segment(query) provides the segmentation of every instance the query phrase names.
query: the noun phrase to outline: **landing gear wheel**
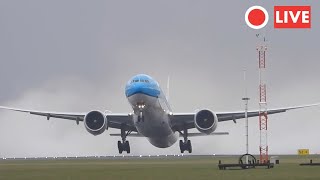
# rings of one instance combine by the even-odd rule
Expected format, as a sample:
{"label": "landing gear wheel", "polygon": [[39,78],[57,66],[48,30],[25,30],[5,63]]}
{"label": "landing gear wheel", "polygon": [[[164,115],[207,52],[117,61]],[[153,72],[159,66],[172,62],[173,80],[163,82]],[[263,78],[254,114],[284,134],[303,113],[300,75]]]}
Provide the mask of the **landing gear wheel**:
{"label": "landing gear wheel", "polygon": [[181,153],[184,153],[185,147],[184,149],[184,144],[182,140],[180,140],[179,143]]}
{"label": "landing gear wheel", "polygon": [[118,141],[118,146],[119,154],[122,154],[123,150],[123,146],[121,141]]}
{"label": "landing gear wheel", "polygon": [[130,152],[130,146],[129,141],[125,141],[124,146],[127,153],[128,155]]}
{"label": "landing gear wheel", "polygon": [[191,153],[192,153],[192,147],[191,142],[192,141],[188,140],[186,145],[187,147],[188,152]]}
{"label": "landing gear wheel", "polygon": [[130,146],[129,141],[126,140],[126,137],[133,131],[129,130],[128,129],[127,133],[125,127],[121,127],[121,135],[122,141],[118,141],[118,149],[120,154],[122,154],[123,151],[126,151],[129,155],[130,151]]}
{"label": "landing gear wheel", "polygon": [[184,127],[183,132],[183,134],[180,130],[179,132],[181,136],[182,135],[184,139],[185,140],[180,140],[179,143],[181,153],[184,153],[184,151],[189,151],[187,152],[192,153],[192,147],[191,142],[192,141],[188,140],[188,129]]}
{"label": "landing gear wheel", "polygon": [[184,153],[184,151],[189,151],[187,152],[192,153],[192,147],[191,142],[192,141],[188,140],[185,142],[182,141],[184,140],[180,140],[179,143],[181,153]]}

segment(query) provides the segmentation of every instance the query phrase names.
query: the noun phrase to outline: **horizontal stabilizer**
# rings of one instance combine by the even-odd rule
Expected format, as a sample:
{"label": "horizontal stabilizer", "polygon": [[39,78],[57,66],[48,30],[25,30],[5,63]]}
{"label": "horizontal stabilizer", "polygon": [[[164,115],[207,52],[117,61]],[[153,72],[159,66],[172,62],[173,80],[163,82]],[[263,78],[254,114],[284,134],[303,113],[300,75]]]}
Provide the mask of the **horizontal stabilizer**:
{"label": "horizontal stabilizer", "polygon": [[188,137],[192,137],[205,136],[209,136],[224,135],[229,135],[229,133],[227,132],[214,132],[210,134],[198,133],[188,133]]}
{"label": "horizontal stabilizer", "polygon": [[[136,133],[132,133],[127,136],[129,137],[145,137],[143,135]],[[112,133],[114,134],[110,134],[110,136],[117,136],[118,137],[122,135],[119,133]]]}
{"label": "horizontal stabilizer", "polygon": [[[229,133],[227,132],[214,132],[210,134],[198,133],[188,133],[188,137],[192,137],[207,136],[225,135],[229,135]],[[132,133],[127,136],[129,137],[146,137],[142,135],[137,133]],[[113,133],[109,135],[112,136],[116,136],[118,137],[122,135],[119,133]],[[180,137],[183,137],[181,134]]]}

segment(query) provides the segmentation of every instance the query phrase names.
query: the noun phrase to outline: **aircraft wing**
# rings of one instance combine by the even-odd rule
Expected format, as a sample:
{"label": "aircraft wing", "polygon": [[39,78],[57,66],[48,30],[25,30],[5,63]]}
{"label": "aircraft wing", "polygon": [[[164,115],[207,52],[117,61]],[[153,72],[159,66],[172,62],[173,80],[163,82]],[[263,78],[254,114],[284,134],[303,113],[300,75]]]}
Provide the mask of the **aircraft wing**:
{"label": "aircraft wing", "polygon": [[[0,106],[0,109],[3,109],[15,111],[27,113],[34,115],[43,116],[47,118],[48,121],[51,118],[56,118],[76,121],[77,125],[81,121],[83,121],[86,113],[73,113],[67,112],[63,113],[59,112],[41,111],[28,110],[8,107]],[[121,127],[125,127],[128,130],[137,131],[133,123],[129,114],[116,114],[108,113],[106,115],[108,122],[108,127],[117,129],[121,129]],[[195,128],[194,121],[194,117],[196,113],[175,113],[169,116],[174,130],[180,130],[184,128],[190,129]],[[224,112],[216,113],[219,122],[233,120],[235,123],[237,119],[241,119],[245,117],[245,111],[238,111],[236,112]],[[285,112],[289,110],[297,109],[320,105],[320,104],[313,104],[301,106],[272,109],[267,111],[268,114],[275,114]],[[259,111],[248,111],[248,117],[254,117],[259,116]]]}
{"label": "aircraft wing", "polygon": [[[188,129],[196,128],[195,127],[194,120],[194,115],[195,117],[196,113],[173,113],[170,117],[172,126],[177,130],[181,130],[184,127]],[[216,113],[219,122],[228,121],[233,120],[236,124],[236,120],[245,118],[245,112],[243,111],[237,111],[235,112],[220,112]],[[267,113],[268,115],[273,114],[281,113],[285,112],[289,110],[299,109],[309,107],[315,106],[319,106],[320,104],[320,103],[318,104],[304,105],[302,106],[288,107],[268,110]],[[257,110],[255,111],[248,111],[248,117],[255,117],[259,116],[259,111]]]}
{"label": "aircraft wing", "polygon": [[[72,120],[79,124],[79,122],[84,120],[84,118],[87,113],[80,113],[60,112],[40,111],[38,111],[22,109],[8,107],[0,106],[0,109],[3,109],[15,111],[27,113],[34,115],[43,116],[47,118],[48,121],[51,118],[57,118],[61,119]],[[137,131],[133,124],[129,115],[130,114],[117,114],[107,113],[106,116],[107,117],[108,127],[117,129],[121,129],[121,127],[125,126],[127,130]]]}

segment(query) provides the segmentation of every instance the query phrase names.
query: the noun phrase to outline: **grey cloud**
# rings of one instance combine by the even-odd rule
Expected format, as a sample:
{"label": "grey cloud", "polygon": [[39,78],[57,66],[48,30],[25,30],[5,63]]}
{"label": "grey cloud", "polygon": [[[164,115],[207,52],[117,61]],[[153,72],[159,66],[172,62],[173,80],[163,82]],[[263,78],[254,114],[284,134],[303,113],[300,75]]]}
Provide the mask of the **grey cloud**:
{"label": "grey cloud", "polygon": [[[316,1],[307,2],[312,6],[312,30],[273,30],[272,19],[265,29],[260,31],[251,30],[245,25],[244,16],[246,9],[255,3],[248,1],[234,1],[230,7],[230,2],[222,1],[161,1],[157,2],[143,1],[43,1],[38,0],[20,1],[2,0],[0,4],[0,83],[0,104],[24,108],[59,111],[88,111],[92,109],[109,110],[116,112],[130,112],[130,107],[124,95],[124,85],[131,76],[140,73],[150,74],[165,87],[167,75],[171,75],[171,103],[175,112],[189,112],[199,108],[209,108],[215,111],[233,111],[243,109],[243,82],[242,69],[247,68],[248,93],[251,98],[250,109],[257,109],[258,66],[255,48],[258,42],[255,33],[267,34],[268,43],[268,69],[267,74],[269,107],[289,106],[320,101],[318,93],[320,89],[317,79],[319,75],[318,47],[319,37],[319,11]],[[116,144],[117,138],[109,137],[108,133],[95,137],[87,133],[82,124],[76,127],[75,123],[52,119],[49,123],[44,118],[11,112],[1,111],[0,116],[1,125],[0,130],[0,156],[81,155],[117,153]],[[303,147],[308,148],[314,153],[320,153],[319,145],[316,140],[319,135],[317,118],[319,113],[319,107],[287,113],[270,117],[270,129],[269,133],[270,153],[296,153],[296,149]],[[244,122],[240,121],[236,124],[229,122],[219,124],[218,131],[230,131],[230,136],[192,138],[195,153],[244,153]],[[146,139],[131,138],[132,154],[147,154],[151,153],[170,154],[179,152],[178,145],[165,149],[154,148]],[[255,118],[250,120],[250,151],[257,154],[259,141],[258,120]],[[296,0],[295,1],[255,2],[267,8],[270,14],[275,4],[306,4]]]}

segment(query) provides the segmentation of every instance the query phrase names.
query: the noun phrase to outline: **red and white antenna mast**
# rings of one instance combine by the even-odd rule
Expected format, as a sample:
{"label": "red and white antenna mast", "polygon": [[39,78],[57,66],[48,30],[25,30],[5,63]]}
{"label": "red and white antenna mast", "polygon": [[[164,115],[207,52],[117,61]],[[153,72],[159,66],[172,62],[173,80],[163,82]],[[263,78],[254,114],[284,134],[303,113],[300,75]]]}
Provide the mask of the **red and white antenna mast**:
{"label": "red and white antenna mast", "polygon": [[259,84],[260,82],[259,89],[259,96],[260,94],[259,103],[259,119],[260,139],[260,148],[259,146],[260,154],[260,163],[267,163],[269,159],[268,154],[268,124],[267,103],[267,89],[265,77],[266,65],[266,53],[267,47],[265,44],[265,37],[263,37],[263,43],[257,47],[259,66]]}

